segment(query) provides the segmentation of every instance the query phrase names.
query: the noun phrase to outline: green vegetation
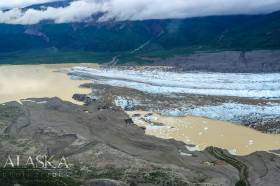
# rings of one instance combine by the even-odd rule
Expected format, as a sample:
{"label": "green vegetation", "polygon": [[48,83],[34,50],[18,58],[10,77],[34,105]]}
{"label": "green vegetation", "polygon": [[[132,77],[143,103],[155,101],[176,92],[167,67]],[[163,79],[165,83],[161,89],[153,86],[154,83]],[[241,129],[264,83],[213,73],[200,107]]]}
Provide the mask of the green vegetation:
{"label": "green vegetation", "polygon": [[0,63],[19,64],[33,63],[97,62],[99,63],[110,62],[114,56],[119,56],[119,63],[149,63],[150,61],[142,57],[165,58],[176,55],[184,55],[199,51],[241,50],[242,51],[266,49],[280,49],[280,12],[276,12],[268,15],[240,16],[217,16],[187,19],[165,20],[131,21],[87,24],[81,23],[61,24],[43,23],[34,26],[12,25],[0,24]]}
{"label": "green vegetation", "polygon": [[78,52],[68,52],[48,50],[32,50],[30,51],[9,52],[7,53],[0,53],[0,64],[45,64],[66,63],[102,63],[106,62],[111,61],[113,57],[116,54],[112,53],[104,53],[82,52],[84,51]]}
{"label": "green vegetation", "polygon": [[214,147],[210,147],[206,150],[211,154],[218,159],[226,162],[237,169],[239,172],[239,174],[240,180],[234,185],[239,186],[248,186],[250,185],[248,181],[248,168],[245,164],[230,156],[225,154],[222,150]]}
{"label": "green vegetation", "polygon": [[109,167],[101,169],[93,168],[89,168],[86,172],[80,171],[77,172],[78,177],[84,179],[110,179],[120,181],[132,186],[140,184],[144,184],[163,185],[178,185],[182,186],[184,185],[188,185],[189,182],[185,181],[181,177],[177,175],[170,169],[152,168],[154,169],[146,169],[126,168],[128,169],[120,168]]}
{"label": "green vegetation", "polygon": [[116,55],[118,60],[118,64],[125,64],[129,63],[142,64],[147,64],[152,61],[147,58],[160,58],[162,59],[179,55],[184,55],[193,53],[196,50],[193,48],[175,48],[177,49],[165,50],[160,50],[134,53],[134,54],[127,52],[102,53],[98,53],[82,51],[63,51],[41,50],[33,50],[25,52],[24,51],[16,52],[0,53],[0,64],[46,64],[67,63],[109,63]]}
{"label": "green vegetation", "polygon": [[22,109],[21,111],[17,106],[8,105],[10,106],[4,105],[0,105],[0,121],[12,121],[17,118],[17,117],[23,113]]}
{"label": "green vegetation", "polygon": [[82,177],[79,174],[79,179],[74,179],[77,175],[70,173],[70,176],[64,175],[58,172],[60,171],[58,170],[28,169],[29,168],[0,168],[0,180],[1,186],[14,186],[15,184],[19,184],[22,186],[38,186],[36,185],[45,186],[77,186],[81,184],[81,182],[76,180],[96,179],[108,179],[121,181],[128,184],[128,185],[135,186],[139,184],[151,184],[160,186],[163,185],[179,185],[181,186],[188,185],[189,182],[184,181],[170,170],[163,169],[157,168],[151,170],[133,169],[122,169],[110,168],[98,169],[92,168],[89,173],[84,173],[87,174]]}
{"label": "green vegetation", "polygon": [[71,63],[100,63],[98,64],[110,63],[115,56],[118,60],[117,64],[138,64],[142,65],[151,63],[155,59],[164,59],[176,56],[184,55],[184,56],[192,54],[197,51],[207,52],[211,52],[222,51],[217,49],[216,50],[212,49],[204,48],[189,47],[187,48],[177,48],[165,50],[163,49],[161,50],[143,51],[135,53],[125,52],[117,52],[109,53],[111,52],[103,53],[98,53],[83,51],[53,51],[48,49],[44,50],[35,50],[14,52],[2,53],[0,51],[0,64],[18,64],[16,65],[25,64],[48,64]]}
{"label": "green vegetation", "polygon": [[81,184],[80,183],[67,176],[63,176],[59,175],[61,173],[56,172],[52,172],[49,170],[36,169],[22,168],[1,168],[0,171],[0,180],[1,186],[13,186],[17,184],[21,185],[22,186],[39,186],[37,185],[44,186],[78,186]]}

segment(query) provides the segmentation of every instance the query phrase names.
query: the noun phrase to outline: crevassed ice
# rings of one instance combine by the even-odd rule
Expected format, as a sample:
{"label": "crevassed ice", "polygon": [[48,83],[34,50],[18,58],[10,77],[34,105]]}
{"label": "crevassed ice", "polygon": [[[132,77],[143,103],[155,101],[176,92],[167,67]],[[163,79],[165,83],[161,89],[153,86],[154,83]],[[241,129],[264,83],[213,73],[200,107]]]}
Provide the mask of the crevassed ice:
{"label": "crevassed ice", "polygon": [[166,109],[161,111],[161,113],[165,115],[176,116],[186,116],[184,115],[200,116],[209,118],[214,119],[227,121],[240,122],[241,119],[242,121],[242,117],[246,117],[246,119],[251,120],[279,117],[280,115],[280,105],[267,105],[263,106],[253,105],[249,105],[234,103],[222,103],[224,104],[213,106],[205,106],[194,108],[193,109],[189,108]]}
{"label": "crevassed ice", "polygon": [[160,94],[184,93],[191,94],[226,96],[251,97],[254,98],[280,98],[280,73],[263,74],[227,73],[206,73],[202,72],[192,73],[186,73],[166,72],[158,70],[129,70],[107,69],[95,69],[83,67],[75,67],[70,70],[71,75],[97,79],[98,83],[131,88],[146,92]]}

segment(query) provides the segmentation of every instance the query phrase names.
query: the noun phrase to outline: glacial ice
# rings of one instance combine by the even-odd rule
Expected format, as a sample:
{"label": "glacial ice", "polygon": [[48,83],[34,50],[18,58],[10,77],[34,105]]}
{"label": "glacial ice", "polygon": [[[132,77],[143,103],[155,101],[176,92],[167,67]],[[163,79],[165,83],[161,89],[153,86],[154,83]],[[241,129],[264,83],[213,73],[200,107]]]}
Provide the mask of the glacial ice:
{"label": "glacial ice", "polygon": [[118,106],[125,110],[127,109],[131,109],[135,106],[140,104],[141,103],[137,100],[133,99],[120,96],[116,96],[114,100],[116,106]]}
{"label": "glacial ice", "polygon": [[[158,94],[176,95],[178,93],[222,96],[231,96],[253,98],[257,98],[280,99],[280,73],[262,74],[211,73],[199,72],[178,73],[174,72],[167,72],[159,70],[131,70],[107,69],[97,69],[82,67],[74,67],[69,72],[70,75],[91,79],[96,83],[122,87],[126,87],[149,93]],[[172,116],[184,116],[188,115],[204,117],[214,119],[239,123],[246,121],[255,121],[273,118],[280,117],[280,104],[274,102],[274,103],[263,105],[253,105],[230,102],[227,102],[215,105],[198,106],[194,108],[188,107],[165,108],[157,111],[162,114]],[[132,108],[136,105],[140,105],[140,101],[120,96],[115,98],[115,104],[124,108]]]}
{"label": "glacial ice", "polygon": [[74,76],[84,77],[96,80],[97,83],[136,89],[145,92],[157,94],[167,94],[180,93],[204,95],[227,96],[231,96],[255,98],[273,98],[280,99],[280,73],[262,74],[256,74],[216,73],[194,72],[181,73],[171,72],[167,72],[159,70],[129,70],[107,69],[96,69],[84,67],[75,67],[71,69],[69,73]]}
{"label": "glacial ice", "polygon": [[280,105],[262,105],[264,106],[258,105],[251,105],[235,103],[225,103],[218,105],[214,106],[208,105],[210,106],[205,106],[193,108],[169,108],[161,111],[161,114],[165,115],[174,116],[184,116],[188,115],[197,116],[226,121],[236,122],[240,122],[243,118],[247,120],[254,120],[271,118],[278,117],[280,116]]}

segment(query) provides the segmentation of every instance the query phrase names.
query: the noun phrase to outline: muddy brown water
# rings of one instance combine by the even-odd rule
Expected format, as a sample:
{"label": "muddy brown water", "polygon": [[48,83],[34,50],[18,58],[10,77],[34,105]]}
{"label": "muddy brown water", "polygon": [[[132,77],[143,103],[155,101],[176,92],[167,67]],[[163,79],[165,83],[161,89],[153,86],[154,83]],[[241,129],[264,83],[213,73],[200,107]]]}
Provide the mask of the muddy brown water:
{"label": "muddy brown water", "polygon": [[[73,94],[77,93],[86,94],[90,93],[90,89],[79,88],[81,84],[89,82],[84,80],[71,80],[66,73],[58,72],[76,65],[74,64],[58,64],[56,65],[4,65],[0,66],[0,103],[3,103],[11,101],[19,101],[22,99],[32,98],[53,97],[58,97],[66,101],[70,101],[77,104],[81,104],[72,99]],[[92,63],[90,66],[94,66]]]}
{"label": "muddy brown water", "polygon": [[[253,129],[245,127],[240,125],[227,122],[198,117],[173,117],[163,116],[159,114],[155,113],[148,118],[152,122],[164,124],[164,126],[153,125],[148,122],[143,121],[144,116],[149,112],[141,111],[133,111],[127,113],[131,116],[136,124],[140,126],[144,126],[146,129],[146,134],[156,136],[162,138],[168,139],[172,138],[186,143],[196,145],[196,147],[187,147],[191,150],[204,150],[206,147],[213,146],[221,148],[228,150],[231,154],[238,155],[247,155],[257,151],[268,151],[278,149],[280,149],[280,135],[268,134],[262,133]],[[140,114],[140,117],[132,117],[135,114]]]}

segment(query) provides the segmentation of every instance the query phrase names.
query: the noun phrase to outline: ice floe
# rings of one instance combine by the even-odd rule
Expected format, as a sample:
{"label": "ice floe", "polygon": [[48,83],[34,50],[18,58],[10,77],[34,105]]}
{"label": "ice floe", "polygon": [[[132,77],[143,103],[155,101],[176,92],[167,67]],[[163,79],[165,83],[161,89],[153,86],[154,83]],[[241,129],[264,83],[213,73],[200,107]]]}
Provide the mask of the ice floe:
{"label": "ice floe", "polygon": [[125,97],[120,96],[116,96],[114,100],[116,106],[118,106],[125,110],[131,109],[135,106],[140,104],[140,101],[133,99]]}
{"label": "ice floe", "polygon": [[185,147],[186,147],[188,151],[192,152],[197,151],[201,151],[202,149],[198,146],[200,145],[185,145]]}

